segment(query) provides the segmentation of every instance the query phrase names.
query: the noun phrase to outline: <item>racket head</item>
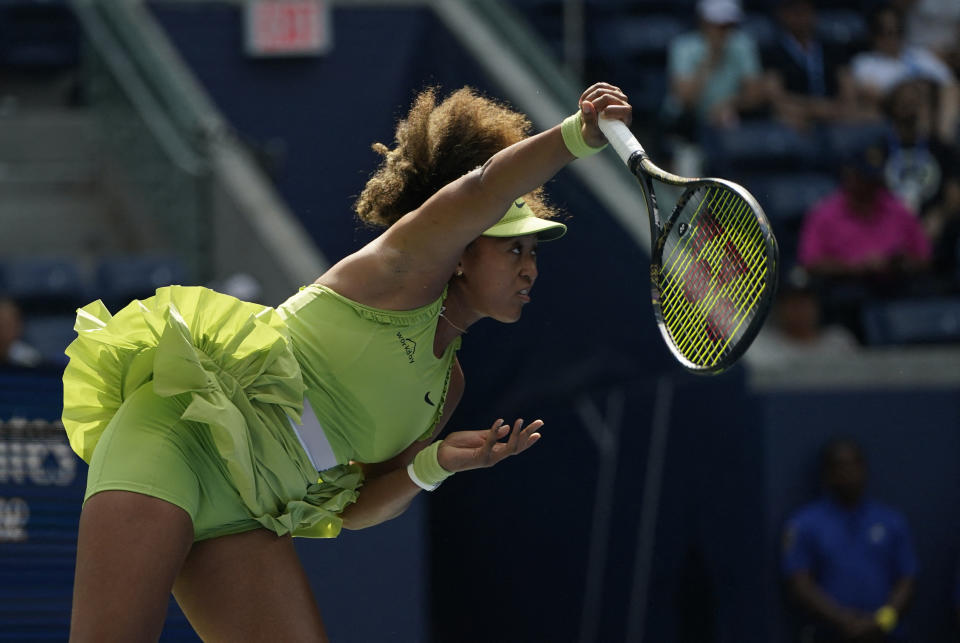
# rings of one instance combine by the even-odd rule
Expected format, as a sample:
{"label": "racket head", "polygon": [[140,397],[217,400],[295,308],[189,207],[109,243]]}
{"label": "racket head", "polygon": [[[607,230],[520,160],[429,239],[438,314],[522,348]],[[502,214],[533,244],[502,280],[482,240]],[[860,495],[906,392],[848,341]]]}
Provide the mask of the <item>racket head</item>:
{"label": "racket head", "polygon": [[653,243],[651,266],[652,301],[657,324],[670,350],[687,371],[702,374],[718,374],[733,365],[749,347],[765,320],[776,292],[779,251],[767,217],[754,197],[741,185],[722,179],[698,179],[670,180],[670,184],[684,188],[670,216],[662,223]]}

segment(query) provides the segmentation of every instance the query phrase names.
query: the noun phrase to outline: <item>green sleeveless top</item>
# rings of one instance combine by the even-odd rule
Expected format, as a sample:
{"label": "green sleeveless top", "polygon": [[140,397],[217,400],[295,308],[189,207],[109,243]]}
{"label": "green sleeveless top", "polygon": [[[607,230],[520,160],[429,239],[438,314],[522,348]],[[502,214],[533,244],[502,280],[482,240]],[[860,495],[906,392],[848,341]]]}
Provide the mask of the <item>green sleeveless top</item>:
{"label": "green sleeveless top", "polygon": [[352,460],[368,463],[382,462],[398,454],[415,441],[429,438],[441,417],[456,351],[460,348],[460,337],[449,344],[440,358],[434,356],[433,348],[437,322],[445,294],[431,304],[408,311],[386,311],[365,306],[344,297],[324,286],[314,284],[304,288],[276,309],[289,331],[293,351],[302,372],[307,396],[340,465]]}

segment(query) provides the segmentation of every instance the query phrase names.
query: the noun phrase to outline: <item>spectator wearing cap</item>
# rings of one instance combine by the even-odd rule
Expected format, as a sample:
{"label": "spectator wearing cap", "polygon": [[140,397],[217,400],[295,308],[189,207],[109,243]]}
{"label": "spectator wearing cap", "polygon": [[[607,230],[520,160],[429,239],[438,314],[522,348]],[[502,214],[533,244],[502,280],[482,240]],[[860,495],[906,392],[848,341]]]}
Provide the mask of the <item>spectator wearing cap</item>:
{"label": "spectator wearing cap", "polygon": [[665,110],[666,117],[673,125],[674,133],[687,141],[696,143],[702,136],[702,128],[728,128],[736,126],[743,116],[762,108],[767,103],[761,63],[756,44],[752,37],[737,28],[744,15],[736,0],[701,0],[697,5],[699,24],[698,30],[681,34],[670,43],[668,50],[667,71],[669,87]]}

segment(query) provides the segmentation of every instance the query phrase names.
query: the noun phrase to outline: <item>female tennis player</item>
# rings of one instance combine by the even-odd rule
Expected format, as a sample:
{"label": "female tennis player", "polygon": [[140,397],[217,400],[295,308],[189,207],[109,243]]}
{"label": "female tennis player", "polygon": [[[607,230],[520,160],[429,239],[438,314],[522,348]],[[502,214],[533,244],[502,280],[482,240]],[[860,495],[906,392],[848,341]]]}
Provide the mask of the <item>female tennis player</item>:
{"label": "female tennis player", "polygon": [[[462,334],[480,318],[517,322],[537,278],[536,245],[564,234],[541,195],[541,186],[573,158],[593,153],[606,142],[597,124],[598,111],[629,123],[632,109],[619,88],[599,82],[582,93],[577,113],[551,129],[530,137],[527,118],[465,87],[438,103],[434,90],[422,92],[398,127],[394,147],[374,146],[385,158],[354,206],[363,221],[386,228],[378,237],[275,309],[244,302],[204,288],[171,286],[112,315],[97,301],[77,312],[78,337],[68,349],[63,420],[73,447],[91,466],[80,520],[71,631],[71,641],[154,641],[160,635],[171,590],[200,637],[212,641],[327,641],[320,613],[290,536],[334,537],[342,527],[361,529],[399,516],[422,489],[431,490],[453,473],[494,465],[536,443],[543,421],[494,421],[488,430],[456,431],[436,440],[464,392],[464,377],[456,356]],[[320,423],[313,432],[300,422],[305,397]],[[348,579],[329,579],[331,591]]]}

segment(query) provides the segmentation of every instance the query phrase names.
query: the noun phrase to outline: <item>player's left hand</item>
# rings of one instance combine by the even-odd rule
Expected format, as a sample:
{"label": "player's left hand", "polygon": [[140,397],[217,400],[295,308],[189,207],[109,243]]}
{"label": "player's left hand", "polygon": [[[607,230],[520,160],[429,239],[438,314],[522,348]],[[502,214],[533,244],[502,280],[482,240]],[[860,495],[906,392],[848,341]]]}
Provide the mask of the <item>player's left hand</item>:
{"label": "player's left hand", "polygon": [[545,424],[542,420],[536,420],[524,427],[522,418],[515,420],[512,426],[504,423],[502,419],[498,419],[488,430],[459,431],[451,433],[443,439],[437,455],[440,466],[451,472],[456,472],[493,466],[506,458],[523,452],[537,442],[542,435],[537,431]]}
{"label": "player's left hand", "polygon": [[598,115],[602,112],[604,117],[623,121],[626,125],[630,125],[632,118],[632,108],[628,101],[627,96],[617,87],[610,84],[601,82],[593,85],[584,91],[581,96],[579,102],[583,124],[582,134],[585,142],[592,147],[602,147],[607,141],[598,125]]}

